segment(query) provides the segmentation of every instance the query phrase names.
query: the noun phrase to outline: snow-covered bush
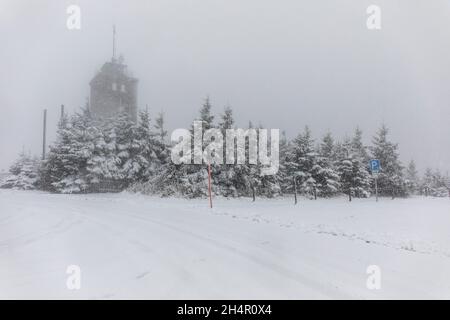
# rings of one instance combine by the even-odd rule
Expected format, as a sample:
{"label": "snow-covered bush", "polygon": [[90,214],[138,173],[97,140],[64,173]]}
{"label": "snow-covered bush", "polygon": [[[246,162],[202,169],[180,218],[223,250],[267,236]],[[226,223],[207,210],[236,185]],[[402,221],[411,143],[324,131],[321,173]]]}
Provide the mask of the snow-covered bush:
{"label": "snow-covered bush", "polygon": [[0,182],[0,188],[9,188],[23,190],[32,190],[37,188],[38,180],[39,182],[38,170],[40,162],[37,158],[31,156],[24,153],[21,153],[18,160],[11,166],[10,170],[10,174]]}
{"label": "snow-covered bush", "polygon": [[434,171],[429,168],[427,168],[425,172],[422,180],[420,184],[421,194],[426,196],[441,197],[450,197],[450,180],[448,176],[443,176],[439,170],[434,170]]}

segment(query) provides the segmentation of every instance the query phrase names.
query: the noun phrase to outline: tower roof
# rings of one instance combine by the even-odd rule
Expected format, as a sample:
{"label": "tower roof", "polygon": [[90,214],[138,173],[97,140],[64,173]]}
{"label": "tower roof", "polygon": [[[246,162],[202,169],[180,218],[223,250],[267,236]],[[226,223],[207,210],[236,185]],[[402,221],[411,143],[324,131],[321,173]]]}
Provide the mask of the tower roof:
{"label": "tower roof", "polygon": [[105,79],[109,79],[120,80],[128,82],[138,82],[137,78],[134,78],[132,74],[128,71],[127,66],[123,62],[123,58],[118,60],[112,60],[114,61],[104,63],[99,72],[93,78],[90,83],[91,85],[97,81],[102,81]]}

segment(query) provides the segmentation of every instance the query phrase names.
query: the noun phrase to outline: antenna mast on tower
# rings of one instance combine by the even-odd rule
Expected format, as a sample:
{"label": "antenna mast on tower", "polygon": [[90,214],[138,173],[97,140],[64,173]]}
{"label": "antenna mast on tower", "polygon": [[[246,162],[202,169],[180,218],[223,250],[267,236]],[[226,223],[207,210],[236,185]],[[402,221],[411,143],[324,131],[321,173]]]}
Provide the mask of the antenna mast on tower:
{"label": "antenna mast on tower", "polygon": [[113,26],[113,58],[112,56],[113,61],[115,61],[116,51],[116,29],[114,24]]}

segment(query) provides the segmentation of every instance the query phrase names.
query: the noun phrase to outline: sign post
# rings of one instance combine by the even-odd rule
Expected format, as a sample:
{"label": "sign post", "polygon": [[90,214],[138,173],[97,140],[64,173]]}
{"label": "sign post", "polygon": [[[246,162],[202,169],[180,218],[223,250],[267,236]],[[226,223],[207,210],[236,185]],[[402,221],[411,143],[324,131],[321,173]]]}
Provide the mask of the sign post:
{"label": "sign post", "polygon": [[370,167],[372,175],[373,176],[375,181],[375,185],[376,201],[378,201],[378,187],[377,183],[378,175],[380,171],[380,160],[376,159],[372,159],[371,161],[370,159]]}
{"label": "sign post", "polygon": [[377,203],[378,201],[378,193],[377,178],[378,178],[377,175],[379,174],[376,174],[375,179],[375,184],[376,198]]}
{"label": "sign post", "polygon": [[296,178],[294,175],[293,182],[294,186],[294,190],[295,204],[297,204],[297,187]]}
{"label": "sign post", "polygon": [[208,162],[208,190],[209,196],[210,208],[212,208],[212,202],[211,185],[211,166]]}

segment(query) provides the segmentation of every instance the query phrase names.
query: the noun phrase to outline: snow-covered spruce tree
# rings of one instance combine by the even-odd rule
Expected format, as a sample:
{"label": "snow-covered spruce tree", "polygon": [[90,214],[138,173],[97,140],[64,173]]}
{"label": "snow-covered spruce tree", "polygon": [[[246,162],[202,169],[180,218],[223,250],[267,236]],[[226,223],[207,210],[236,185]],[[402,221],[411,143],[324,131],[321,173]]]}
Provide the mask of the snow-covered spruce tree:
{"label": "snow-covered spruce tree", "polygon": [[371,181],[372,181],[370,173],[367,171],[367,167],[365,163],[360,158],[356,152],[353,156],[353,165],[354,185],[353,189],[354,191],[354,195],[359,198],[368,198],[371,194]]}
{"label": "snow-covered spruce tree", "polygon": [[155,129],[153,145],[153,149],[155,154],[157,166],[156,166],[153,174],[149,177],[148,181],[135,183],[129,189],[130,191],[139,192],[146,194],[158,194],[164,196],[176,195],[180,194],[178,187],[182,181],[178,180],[180,176],[181,167],[175,165],[171,162],[170,147],[167,136],[167,132],[165,128],[164,113],[159,113],[155,120],[154,129]]}
{"label": "snow-covered spruce tree", "polygon": [[351,151],[351,147],[348,140],[343,143],[338,145],[339,159],[337,168],[340,176],[341,191],[348,196],[350,202],[354,194],[354,184],[355,184],[353,172],[353,155]]}
{"label": "snow-covered spruce tree", "polygon": [[119,174],[124,185],[128,185],[138,180],[139,177],[145,168],[143,168],[143,160],[140,155],[140,149],[141,145],[137,133],[137,125],[132,120],[127,112],[123,111],[114,119],[114,125],[116,133],[116,137],[117,155],[120,160],[120,165]]}
{"label": "snow-covered spruce tree", "polygon": [[337,161],[336,156],[336,151],[335,142],[331,132],[327,132],[322,139],[319,146],[319,155],[326,158],[331,162]]}
{"label": "snow-covered spruce tree", "polygon": [[371,178],[359,149],[355,149],[353,142],[354,140],[346,139],[344,142],[338,145],[337,150],[339,160],[337,169],[339,173],[341,185],[341,191],[348,195],[350,202],[353,197],[366,197],[370,196],[370,188]]}
{"label": "snow-covered spruce tree", "polygon": [[353,169],[354,179],[354,195],[359,198],[369,197],[371,193],[371,187],[372,179],[371,175],[369,171],[369,157],[367,151],[367,147],[363,145],[362,138],[362,131],[357,127],[355,130],[354,135],[351,141],[350,146],[350,150],[352,154]]}
{"label": "snow-covered spruce tree", "polygon": [[415,164],[414,160],[411,160],[408,165],[406,169],[406,173],[405,177],[406,187],[409,195],[410,194],[417,194],[419,191],[419,179],[418,172],[416,168],[416,164]]}
{"label": "snow-covered spruce tree", "polygon": [[440,197],[446,197],[450,196],[450,190],[447,183],[447,178],[441,173],[439,169],[435,169],[433,173],[433,187],[431,191],[431,195],[433,196]]}
{"label": "snow-covered spruce tree", "polygon": [[398,145],[389,141],[388,138],[388,128],[383,124],[376,134],[373,138],[373,145],[370,149],[373,158],[380,160],[381,169],[378,180],[378,189],[380,195],[395,197],[403,197],[407,195],[406,184],[403,175],[403,167],[399,160]]}
{"label": "snow-covered spruce tree", "polygon": [[287,189],[293,193],[293,179],[295,179],[297,183],[297,190],[301,193],[311,196],[316,196],[317,181],[313,177],[313,168],[316,163],[316,159],[317,155],[314,149],[314,142],[311,136],[311,132],[306,125],[304,133],[299,134],[292,142],[286,155],[286,173],[287,181],[284,182],[288,185],[291,183],[291,187]]}
{"label": "snow-covered spruce tree", "polygon": [[428,167],[425,171],[424,176],[422,180],[421,185],[422,194],[426,196],[441,197],[445,197],[450,196],[450,187],[448,184],[448,178],[442,175],[439,170],[433,170]]}
{"label": "snow-covered spruce tree", "polygon": [[56,144],[50,146],[50,150],[41,170],[43,187],[48,190],[63,193],[76,193],[85,192],[89,189],[89,184],[87,176],[87,161],[91,158],[94,147],[93,140],[94,142],[92,122],[88,109],[83,109],[82,112],[76,114],[69,119],[66,115],[61,118],[58,127]]}
{"label": "snow-covered spruce tree", "polygon": [[74,179],[70,178],[57,183],[58,187],[63,191],[60,191],[64,193],[85,192],[89,192],[90,186],[89,172],[87,170],[87,162],[92,158],[95,147],[94,142],[97,136],[101,135],[101,133],[95,126],[88,108],[86,106],[80,113],[76,113],[72,121],[72,125],[71,130],[73,139],[73,150],[75,153],[75,157],[77,164],[77,169],[78,171]]}
{"label": "snow-covered spruce tree", "polygon": [[420,183],[420,191],[422,195],[429,196],[431,192],[430,191],[433,185],[434,178],[433,177],[433,173],[431,168],[426,168],[426,169]]}
{"label": "snow-covered spruce tree", "polygon": [[[208,195],[208,171],[207,164],[201,163],[203,164],[192,164],[183,166],[181,172],[184,177],[182,186],[183,194],[189,197],[202,197]],[[197,156],[203,159],[203,151],[208,141],[204,141],[204,134],[206,130],[214,127],[214,117],[211,112],[212,105],[209,97],[206,97],[204,102],[199,112],[199,116],[195,121],[201,121],[202,129],[202,149],[197,151],[201,153],[200,155],[196,155],[197,150],[194,148],[194,144],[192,144],[192,155],[194,160]],[[211,169],[214,176],[217,174],[217,165],[211,164]],[[214,184],[211,192],[216,192]],[[193,139],[193,127],[191,133]]]}
{"label": "snow-covered spruce tree", "polygon": [[[250,197],[266,193],[266,187],[269,185],[263,183],[263,179],[260,174],[260,166],[257,164],[250,164],[250,140],[246,137],[244,146],[245,158],[245,163],[239,164],[234,165],[234,186],[237,192],[238,196]],[[251,121],[249,121],[247,130],[254,130],[257,134],[257,129],[253,125]]]}
{"label": "snow-covered spruce tree", "polygon": [[203,129],[205,131],[213,127],[214,117],[211,112],[212,106],[209,96],[207,96],[200,110],[200,116],[198,120],[202,121]]}
{"label": "snow-covered spruce tree", "polygon": [[165,175],[164,170],[170,170],[168,162],[170,159],[169,149],[167,143],[167,132],[164,127],[164,119],[162,114],[159,114],[154,126],[156,132],[154,132],[150,125],[150,117],[147,110],[140,113],[139,122],[135,132],[136,134],[135,140],[139,145],[139,152],[136,156],[136,160],[139,162],[140,170],[135,176],[134,182],[129,189],[131,191],[147,193],[155,193],[154,189],[156,186],[163,187]]}
{"label": "snow-covered spruce tree", "polygon": [[139,113],[139,120],[136,131],[136,139],[139,146],[139,151],[137,156],[137,160],[139,161],[141,168],[140,172],[137,173],[136,181],[147,181],[150,177],[155,175],[157,171],[161,164],[161,161],[159,157],[158,152],[160,152],[160,148],[157,147],[158,139],[157,134],[153,132],[153,131],[150,125],[150,118],[148,110],[146,110]]}
{"label": "snow-covered spruce tree", "polygon": [[161,165],[162,166],[166,164],[170,161],[170,151],[168,143],[168,134],[165,128],[165,120],[164,115],[161,111],[158,115],[155,120],[154,128],[155,130],[155,144],[154,149],[158,160]]}
{"label": "snow-covered spruce tree", "polygon": [[16,189],[21,190],[32,190],[37,188],[39,181],[38,168],[39,170],[40,161],[39,159],[23,152],[19,154],[19,158],[14,162],[9,171],[11,173],[0,183],[0,188]]}
{"label": "snow-covered spruce tree", "polygon": [[[232,108],[229,106],[225,107],[223,114],[220,117],[220,121],[218,127],[221,131],[224,138],[224,142],[223,157],[224,161],[223,165],[216,165],[215,167],[216,169],[213,176],[213,180],[215,187],[215,193],[227,197],[235,197],[238,195],[238,191],[236,188],[236,178],[235,164],[226,164],[226,152],[227,148],[226,139],[226,129],[233,129],[234,125],[234,121]],[[233,149],[235,160],[237,155]]]}
{"label": "snow-covered spruce tree", "polygon": [[[448,170],[444,178],[444,182],[446,187],[449,191],[450,193],[450,176]],[[449,192],[449,196],[450,198],[450,194]]]}
{"label": "snow-covered spruce tree", "polygon": [[143,182],[147,181],[152,177],[156,175],[163,159],[161,152],[165,152],[163,144],[158,139],[157,134],[153,132],[150,122],[150,118],[148,110],[140,111],[137,125],[134,123],[126,112],[121,112],[114,122],[115,130],[117,134],[116,140],[117,154],[120,160],[120,175],[123,180],[124,186],[132,184],[136,182]]}
{"label": "snow-covered spruce tree", "polygon": [[336,169],[336,159],[334,141],[332,134],[328,132],[323,138],[319,148],[317,156],[316,161],[312,169],[312,174],[317,183],[318,195],[325,197],[333,196],[339,191],[340,185],[339,179],[340,179],[339,175]]}
{"label": "snow-covered spruce tree", "polygon": [[[281,187],[282,181],[280,176],[276,174],[274,175],[263,175],[261,174],[263,167],[259,160],[256,166],[254,164],[250,169],[255,172],[251,174],[253,178],[255,195],[261,195],[265,197],[272,197],[276,196],[281,195]],[[270,137],[268,137],[268,141],[267,150],[271,150],[271,142]],[[259,149],[260,141],[260,136],[258,133],[257,138],[257,144]],[[257,132],[262,131],[264,126],[260,125]],[[253,188],[252,191],[253,194]]]}
{"label": "snow-covered spruce tree", "polygon": [[54,144],[49,146],[49,151],[47,154],[47,158],[43,161],[39,172],[40,178],[40,185],[42,189],[56,192],[55,183],[68,176],[76,173],[76,168],[73,164],[73,154],[68,152],[72,150],[70,149],[70,145],[73,139],[71,131],[71,125],[69,117],[65,113],[58,122],[58,126],[56,140]]}
{"label": "snow-covered spruce tree", "polygon": [[353,150],[360,158],[362,162],[366,165],[368,171],[369,167],[369,156],[367,151],[368,147],[363,144],[362,137],[363,133],[362,131],[358,126],[355,130],[353,137],[351,141],[351,146]]}
{"label": "snow-covered spruce tree", "polygon": [[122,160],[118,157],[116,137],[117,138],[113,121],[107,121],[100,123],[96,123],[93,129],[93,146],[94,146],[91,157],[87,160],[87,176],[90,186],[90,191],[97,192],[103,191],[105,187],[108,190],[121,190],[123,177],[120,166]]}
{"label": "snow-covered spruce tree", "polygon": [[280,186],[282,194],[289,194],[293,183],[293,179],[289,177],[286,166],[287,160],[288,151],[291,147],[290,142],[287,138],[285,130],[281,132],[279,151],[279,169],[278,176],[280,180]]}
{"label": "snow-covered spruce tree", "polygon": [[[181,196],[191,198],[202,197],[207,196],[208,188],[208,177],[207,166],[204,164],[182,164],[178,165],[173,163],[169,158],[168,162],[162,165],[155,176],[145,185],[145,192],[159,194],[163,196]],[[214,118],[211,114],[211,104],[209,98],[206,98],[204,103],[200,111],[200,115],[197,121],[202,121],[203,130],[206,130],[212,127]],[[194,149],[192,145],[191,154],[191,161],[193,158]],[[191,140],[192,142],[194,128],[192,126],[191,133]],[[215,170],[214,165],[212,167],[214,172]]]}

